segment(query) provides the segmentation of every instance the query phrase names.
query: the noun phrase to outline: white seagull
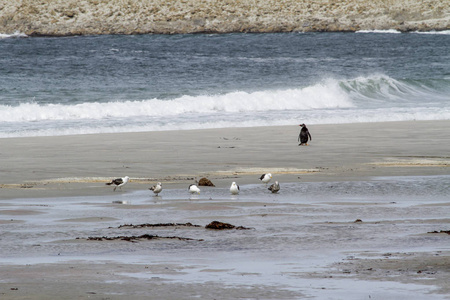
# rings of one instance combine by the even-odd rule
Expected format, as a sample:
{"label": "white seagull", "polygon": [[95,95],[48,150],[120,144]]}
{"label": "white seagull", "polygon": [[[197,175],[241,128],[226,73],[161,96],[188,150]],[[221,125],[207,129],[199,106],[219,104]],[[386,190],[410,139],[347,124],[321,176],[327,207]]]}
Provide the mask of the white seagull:
{"label": "white seagull", "polygon": [[267,187],[267,183],[272,179],[272,175],[271,173],[267,173],[260,176],[262,177],[259,178],[262,182],[266,184]]}
{"label": "white seagull", "polygon": [[106,184],[106,185],[110,185],[114,184],[115,185],[114,190],[115,191],[118,186],[121,190],[121,187],[129,182],[129,178],[130,177],[126,176],[123,178],[117,178],[112,180],[111,182],[107,183]]}
{"label": "white seagull", "polygon": [[236,182],[232,182],[230,189],[230,193],[234,195],[235,195],[239,194],[240,190],[239,185],[236,184]]}
{"label": "white seagull", "polygon": [[273,193],[277,193],[280,189],[280,185],[279,185],[278,181],[275,181],[275,183],[271,185],[268,189],[269,190]]}
{"label": "white seagull", "polygon": [[188,189],[188,191],[192,194],[196,193],[199,194],[200,194],[200,190],[196,184],[191,184]]}
{"label": "white seagull", "polygon": [[158,182],[154,187],[153,185],[150,189],[149,187],[149,190],[153,191],[156,196],[158,196],[158,195],[162,190],[162,186],[161,182]]}

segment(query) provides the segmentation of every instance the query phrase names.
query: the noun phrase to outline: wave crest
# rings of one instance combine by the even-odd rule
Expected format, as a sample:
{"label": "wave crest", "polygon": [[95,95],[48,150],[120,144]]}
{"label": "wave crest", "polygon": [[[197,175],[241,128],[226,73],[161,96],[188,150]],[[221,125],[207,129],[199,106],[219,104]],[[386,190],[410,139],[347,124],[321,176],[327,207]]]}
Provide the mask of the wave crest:
{"label": "wave crest", "polygon": [[213,114],[218,112],[233,113],[238,112],[245,113],[267,111],[320,109],[353,107],[352,102],[348,96],[339,86],[338,81],[329,80],[326,82],[299,89],[291,89],[279,91],[260,91],[251,93],[239,91],[222,95],[184,96],[171,100],[165,100],[153,99],[149,100],[99,103],[83,103],[74,105],[52,104],[23,103],[18,106],[0,106],[0,121],[8,122],[56,120],[98,119],[123,118],[146,116],[172,116],[188,114]]}
{"label": "wave crest", "polygon": [[448,80],[406,80],[397,80],[385,75],[374,75],[367,77],[359,77],[354,79],[342,81],[340,85],[348,94],[350,98],[354,101],[357,106],[374,107],[381,106],[382,107],[398,105],[415,106],[428,102],[429,103],[447,101],[450,85]]}
{"label": "wave crest", "polygon": [[405,79],[397,80],[383,74],[344,80],[328,79],[314,85],[295,89],[258,91],[252,93],[240,91],[219,95],[183,96],[170,100],[154,99],[138,101],[120,101],[84,103],[70,105],[62,104],[23,103],[17,106],[0,105],[0,123],[2,127],[0,138],[5,137],[79,134],[173,130],[211,128],[269,126],[305,123],[310,124],[329,124],[421,120],[445,120],[450,119],[449,95],[450,91],[449,79],[423,79],[419,80]]}

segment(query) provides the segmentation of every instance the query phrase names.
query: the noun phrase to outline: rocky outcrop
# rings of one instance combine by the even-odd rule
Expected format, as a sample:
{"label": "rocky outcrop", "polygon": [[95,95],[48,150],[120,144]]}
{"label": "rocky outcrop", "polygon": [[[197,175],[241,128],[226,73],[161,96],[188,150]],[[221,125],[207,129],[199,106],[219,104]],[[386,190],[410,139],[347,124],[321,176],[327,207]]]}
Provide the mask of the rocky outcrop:
{"label": "rocky outcrop", "polygon": [[436,0],[344,0],[338,1],[326,0],[114,0],[4,0],[0,2],[0,33],[9,33],[20,32],[29,35],[50,35],[54,36],[100,34],[136,34],[159,33],[163,34],[192,33],[269,32],[277,32],[344,31],[396,29],[400,31],[413,31],[450,30],[450,6],[448,1]]}

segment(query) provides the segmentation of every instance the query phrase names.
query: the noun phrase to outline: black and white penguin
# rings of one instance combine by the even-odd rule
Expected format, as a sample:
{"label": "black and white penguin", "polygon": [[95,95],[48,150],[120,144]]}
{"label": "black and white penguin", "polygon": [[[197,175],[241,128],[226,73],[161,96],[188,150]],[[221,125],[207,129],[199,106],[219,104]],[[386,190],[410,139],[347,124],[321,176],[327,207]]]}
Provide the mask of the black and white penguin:
{"label": "black and white penguin", "polygon": [[300,124],[301,130],[298,139],[299,143],[300,142],[299,146],[302,145],[309,145],[307,144],[308,140],[308,136],[311,141],[312,139],[312,138],[305,124]]}

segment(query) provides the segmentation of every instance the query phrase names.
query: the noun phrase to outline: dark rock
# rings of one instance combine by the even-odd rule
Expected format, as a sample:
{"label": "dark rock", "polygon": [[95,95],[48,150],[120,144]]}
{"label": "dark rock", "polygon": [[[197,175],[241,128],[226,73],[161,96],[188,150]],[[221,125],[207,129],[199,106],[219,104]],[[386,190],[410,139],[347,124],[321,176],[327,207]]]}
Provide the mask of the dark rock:
{"label": "dark rock", "polygon": [[217,221],[214,221],[209,224],[205,226],[205,228],[210,229],[220,230],[229,229],[243,230],[247,230],[252,229],[241,226],[236,227],[235,225],[230,224]]}
{"label": "dark rock", "polygon": [[215,187],[215,185],[208,179],[204,177],[200,179],[198,183],[199,186],[210,186]]}
{"label": "dark rock", "polygon": [[224,229],[232,229],[237,227],[231,224],[221,222],[217,221],[214,221],[207,225],[206,224],[206,228],[209,229],[223,230]]}

